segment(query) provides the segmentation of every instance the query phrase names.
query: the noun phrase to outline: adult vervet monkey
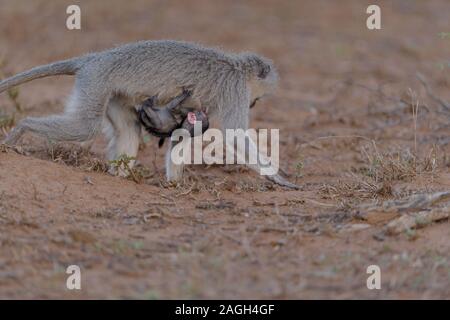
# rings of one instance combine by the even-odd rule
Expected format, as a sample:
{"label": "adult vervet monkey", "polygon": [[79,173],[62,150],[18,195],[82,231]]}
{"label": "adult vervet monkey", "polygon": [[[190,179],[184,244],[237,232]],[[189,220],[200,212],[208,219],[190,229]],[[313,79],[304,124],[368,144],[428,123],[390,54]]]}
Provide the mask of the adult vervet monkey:
{"label": "adult vervet monkey", "polygon": [[[40,78],[57,75],[75,75],[76,79],[72,94],[63,113],[46,117],[29,117],[21,120],[4,141],[8,144],[15,144],[24,133],[28,131],[44,136],[50,140],[65,141],[83,141],[90,140],[101,131],[102,123],[106,123],[112,133],[108,154],[109,159],[115,159],[123,154],[133,157],[137,154],[139,142],[140,126],[133,107],[147,97],[157,95],[159,101],[169,100],[185,89],[191,92],[193,101],[198,101],[207,112],[209,117],[217,119],[222,130],[239,128],[247,130],[249,122],[249,107],[253,101],[271,90],[277,83],[277,73],[270,60],[253,53],[226,53],[220,50],[186,42],[164,40],[162,41],[144,41],[125,45],[112,49],[50,64],[36,67],[0,82],[0,92],[25,82]],[[180,167],[170,168],[169,160],[166,170],[168,180],[180,180],[182,171]],[[277,174],[267,177],[273,182],[292,188],[296,187]],[[252,140],[247,152],[256,152],[256,146]],[[258,172],[262,166],[258,164],[249,166]]]}

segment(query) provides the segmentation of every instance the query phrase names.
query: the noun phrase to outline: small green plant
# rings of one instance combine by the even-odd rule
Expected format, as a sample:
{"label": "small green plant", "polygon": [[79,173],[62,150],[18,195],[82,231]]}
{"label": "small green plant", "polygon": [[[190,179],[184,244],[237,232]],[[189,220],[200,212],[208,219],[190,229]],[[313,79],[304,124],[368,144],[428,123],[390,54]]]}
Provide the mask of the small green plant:
{"label": "small green plant", "polygon": [[438,35],[441,39],[450,38],[450,32],[439,32]]}
{"label": "small green plant", "polygon": [[143,177],[134,169],[130,167],[130,162],[137,159],[135,157],[131,157],[125,154],[121,154],[117,159],[109,161],[109,164],[114,168],[125,173],[127,178],[129,178],[134,181],[134,182],[139,183],[141,182]]}
{"label": "small green plant", "polygon": [[[18,113],[22,113],[22,107],[19,101],[19,89],[17,88],[12,88],[7,91],[8,95],[9,98],[13,105],[15,109],[15,111],[12,115],[4,113],[0,113],[0,128],[6,128],[4,129],[10,128],[14,126],[16,122],[16,114]],[[4,66],[6,63],[5,59],[1,58],[0,59],[0,79],[1,79],[5,78],[5,74],[2,70]]]}
{"label": "small green plant", "polygon": [[19,90],[17,87],[13,87],[15,88],[12,88],[7,91],[9,99],[10,99],[13,104],[13,105],[18,113],[20,113],[24,110],[22,110],[22,106],[19,101]]}
{"label": "small green plant", "polygon": [[15,114],[11,115],[0,113],[0,128],[8,128],[13,127],[16,121],[15,116]]}
{"label": "small green plant", "polygon": [[[17,87],[13,87],[7,91],[9,99],[10,99],[17,112],[21,113],[22,111],[22,107],[19,101],[19,90]],[[4,58],[0,58],[0,79],[4,79],[5,75],[3,71],[3,67],[6,65],[6,61]]]}
{"label": "small green plant", "polygon": [[411,241],[416,240],[418,238],[418,234],[417,234],[416,230],[409,228],[405,230],[405,234],[408,240]]}
{"label": "small green plant", "polygon": [[295,178],[301,178],[303,175],[302,170],[303,172],[304,166],[304,164],[302,160],[300,160],[296,163],[295,168]]}

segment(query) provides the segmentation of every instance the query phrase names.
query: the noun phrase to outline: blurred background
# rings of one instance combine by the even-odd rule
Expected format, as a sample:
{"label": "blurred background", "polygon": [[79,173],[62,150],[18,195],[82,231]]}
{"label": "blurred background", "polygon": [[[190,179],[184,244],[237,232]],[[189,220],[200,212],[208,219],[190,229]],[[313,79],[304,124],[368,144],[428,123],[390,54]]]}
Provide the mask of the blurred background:
{"label": "blurred background", "polygon": [[[2,76],[11,75],[38,65],[139,40],[170,39],[192,41],[230,51],[254,51],[272,59],[280,73],[280,90],[251,110],[251,126],[257,128],[280,128],[281,167],[288,178],[302,186],[301,191],[287,191],[270,185],[248,171],[222,168],[192,168],[188,172],[186,185],[176,188],[163,188],[163,151],[156,148],[156,141],[150,140],[139,156],[139,161],[154,173],[141,184],[115,179],[102,174],[81,172],[71,150],[56,156],[42,141],[28,136],[23,143],[26,156],[4,154],[0,160],[0,255],[0,297],[137,298],[449,298],[448,220],[413,234],[403,233],[386,239],[377,235],[392,217],[383,215],[363,220],[357,213],[366,205],[401,198],[415,193],[445,190],[450,186],[448,110],[450,76],[450,4],[448,0],[335,1],[203,0],[181,1],[168,0],[50,1],[0,0],[0,59]],[[0,118],[4,116],[4,134],[9,128],[6,121],[14,114],[14,121],[27,116],[60,112],[73,83],[71,76],[39,80],[23,85],[16,94],[0,96]],[[81,262],[88,285],[79,293],[68,292],[63,286],[65,265]],[[382,265],[384,291],[367,291],[365,267],[373,262]],[[81,30],[66,30],[66,7],[72,4],[81,6]],[[367,30],[367,6],[375,3],[381,7],[381,30]],[[103,158],[104,142],[100,137],[93,148],[94,157]],[[160,194],[176,201],[174,206],[159,208]],[[63,196],[53,195],[61,188],[59,180],[69,185]]]}

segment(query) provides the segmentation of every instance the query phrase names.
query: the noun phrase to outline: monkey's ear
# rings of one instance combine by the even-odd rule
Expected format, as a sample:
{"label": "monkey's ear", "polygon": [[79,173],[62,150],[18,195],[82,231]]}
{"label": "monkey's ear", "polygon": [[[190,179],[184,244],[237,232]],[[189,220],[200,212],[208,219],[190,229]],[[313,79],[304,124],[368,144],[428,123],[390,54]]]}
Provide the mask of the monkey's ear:
{"label": "monkey's ear", "polygon": [[260,73],[259,71],[258,77],[262,79],[265,79],[270,72],[271,70],[271,66],[268,64],[266,64],[262,63],[260,67]]}
{"label": "monkey's ear", "polygon": [[156,96],[153,96],[148,98],[143,102],[143,106],[149,108],[153,107],[155,104],[156,100]]}
{"label": "monkey's ear", "polygon": [[256,54],[252,53],[244,53],[243,58],[244,56],[244,64],[248,66],[252,74],[259,78],[260,79],[266,79],[269,74],[273,71],[272,63],[270,60]]}
{"label": "monkey's ear", "polygon": [[190,97],[192,95],[192,91],[184,87],[183,86],[183,90],[182,95],[186,95],[186,97]]}

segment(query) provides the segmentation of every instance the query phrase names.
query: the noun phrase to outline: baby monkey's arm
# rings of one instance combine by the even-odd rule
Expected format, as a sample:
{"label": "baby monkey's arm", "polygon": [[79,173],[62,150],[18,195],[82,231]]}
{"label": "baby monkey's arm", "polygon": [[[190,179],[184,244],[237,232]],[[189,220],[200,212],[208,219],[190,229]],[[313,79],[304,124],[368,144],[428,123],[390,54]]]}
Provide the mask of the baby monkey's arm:
{"label": "baby monkey's arm", "polygon": [[191,96],[191,92],[187,90],[184,89],[182,93],[183,94],[181,94],[170,101],[165,105],[162,107],[165,108],[171,113],[177,110],[187,98]]}
{"label": "baby monkey's arm", "polygon": [[154,109],[154,107],[156,100],[156,95],[145,100],[142,104],[138,109],[138,113],[139,119],[144,127],[147,128],[161,128],[162,126],[162,121],[159,115],[158,116],[158,111]]}

